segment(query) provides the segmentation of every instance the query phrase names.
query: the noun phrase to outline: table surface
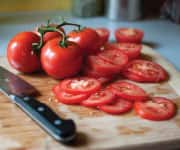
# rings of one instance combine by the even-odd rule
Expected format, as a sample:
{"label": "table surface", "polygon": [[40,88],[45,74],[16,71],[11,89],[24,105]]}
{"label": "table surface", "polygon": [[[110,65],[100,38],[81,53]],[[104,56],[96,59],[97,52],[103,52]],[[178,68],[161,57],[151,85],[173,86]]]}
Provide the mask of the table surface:
{"label": "table surface", "polygon": [[[145,31],[145,36],[143,42],[147,45],[148,45],[157,51],[170,62],[175,66],[177,70],[180,70],[180,25],[175,24],[169,21],[170,20],[158,19],[151,19],[132,22],[124,21],[112,21],[105,17],[82,18],[69,17],[68,20],[71,21],[81,24],[85,26],[98,27],[107,27],[111,32],[110,40],[114,41],[114,38],[113,33],[116,28],[120,27],[124,27],[139,28]],[[0,24],[0,54],[1,56],[6,54],[6,48],[9,40],[17,33],[21,31],[25,31],[32,30],[39,24],[43,24],[46,20],[41,19],[37,19],[37,18],[38,17],[34,16],[34,20],[32,15],[29,17],[23,17],[16,19],[11,17],[11,21],[6,21],[6,19],[3,20],[3,23]],[[0,21],[2,21],[2,17],[1,16]]]}

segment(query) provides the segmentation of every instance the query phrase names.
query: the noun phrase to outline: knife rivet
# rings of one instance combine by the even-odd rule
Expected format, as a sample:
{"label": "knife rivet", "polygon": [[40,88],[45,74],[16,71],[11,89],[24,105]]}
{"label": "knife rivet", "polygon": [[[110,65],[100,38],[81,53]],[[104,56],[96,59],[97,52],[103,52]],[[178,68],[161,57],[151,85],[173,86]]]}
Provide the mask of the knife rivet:
{"label": "knife rivet", "polygon": [[41,106],[36,109],[41,112],[44,111],[44,107],[41,107]]}
{"label": "knife rivet", "polygon": [[23,98],[25,101],[29,101],[30,99],[30,97],[25,97]]}
{"label": "knife rivet", "polygon": [[61,121],[57,119],[58,120],[54,120],[54,124],[56,125],[60,125],[61,123]]}

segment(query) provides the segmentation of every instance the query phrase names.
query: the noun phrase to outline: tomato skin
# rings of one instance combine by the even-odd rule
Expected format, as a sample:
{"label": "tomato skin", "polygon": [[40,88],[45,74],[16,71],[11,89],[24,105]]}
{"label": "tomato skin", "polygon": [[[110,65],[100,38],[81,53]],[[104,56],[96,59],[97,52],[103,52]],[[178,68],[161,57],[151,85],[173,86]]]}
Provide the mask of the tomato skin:
{"label": "tomato skin", "polygon": [[60,87],[59,84],[57,85],[53,88],[53,93],[54,91],[55,96],[58,100],[59,102],[70,105],[77,104],[78,104],[84,100],[88,98],[88,95],[84,94],[80,94],[76,95],[64,92]]}
{"label": "tomato skin", "polygon": [[133,43],[107,43],[106,45],[105,43],[104,49],[106,50],[110,50],[115,49],[119,50],[127,55],[129,59],[130,60],[138,58],[140,55],[142,47],[142,45]]}
{"label": "tomato skin", "polygon": [[100,37],[99,36],[94,29],[90,28],[84,28],[79,31],[72,31],[69,33],[68,34],[68,38],[69,36],[68,40],[74,42],[78,44],[79,46],[83,51],[85,55],[92,54],[93,54],[97,53],[100,49],[101,43],[98,41],[100,41]]}
{"label": "tomato skin", "polygon": [[13,37],[8,44],[7,51],[7,57],[9,62],[12,67],[21,72],[26,73],[31,73],[37,71],[41,69],[41,65],[39,57],[33,52],[32,43],[37,43],[40,41],[40,37],[36,34],[33,32],[20,32]]}
{"label": "tomato skin", "polygon": [[[122,72],[124,76],[131,80],[142,82],[158,82],[166,80],[168,77],[168,75],[166,71],[158,64],[157,63],[145,60],[136,59],[138,60],[134,60],[128,63],[126,67]],[[137,79],[140,78],[141,80]],[[133,77],[137,76],[136,77],[136,78]]]}
{"label": "tomato skin", "polygon": [[117,99],[112,102],[113,103],[98,106],[99,109],[105,112],[113,115],[122,114],[127,112],[131,110],[133,106],[133,103],[129,101],[125,100],[121,98],[117,98]]}
{"label": "tomato skin", "polygon": [[144,90],[138,86],[132,83],[125,81],[118,81],[116,82],[111,85],[110,84],[110,88],[112,91],[113,92],[118,96],[121,98],[132,101],[144,101],[148,99],[148,96]]}
{"label": "tomato skin", "polygon": [[[138,29],[123,28],[119,28],[115,30],[115,37],[117,42],[122,43],[141,43],[144,35],[144,32],[142,30]],[[130,35],[126,34],[129,29],[130,32],[134,32],[135,33]]]}
{"label": "tomato skin", "polygon": [[155,121],[167,120],[171,118],[175,115],[176,111],[176,107],[174,103],[170,100],[163,97],[153,97],[151,101],[139,102],[135,102],[134,107],[136,113],[142,118]]}
{"label": "tomato skin", "polygon": [[64,47],[59,46],[60,39],[58,37],[47,42],[43,47],[41,53],[41,60],[42,66],[46,73],[54,78],[58,79],[62,79],[67,77],[71,77],[75,75],[80,71],[82,64],[82,53],[80,48],[75,43],[69,42],[68,43],[68,47],[64,48]]}
{"label": "tomato skin", "polygon": [[75,78],[63,80],[60,84],[61,89],[68,93],[75,94],[85,94],[89,95],[98,91],[101,87],[101,83],[97,80],[93,78],[85,77],[78,77],[80,78]]}
{"label": "tomato skin", "polygon": [[97,92],[88,97],[89,98],[81,102],[82,105],[88,107],[96,107],[102,105],[104,105],[110,103],[115,99],[115,95],[109,91],[107,90],[101,90]]}
{"label": "tomato skin", "polygon": [[106,42],[107,43],[110,35],[110,31],[106,28],[102,27],[97,28],[95,29],[98,34],[100,37],[100,42],[101,44],[99,45],[103,46]]}

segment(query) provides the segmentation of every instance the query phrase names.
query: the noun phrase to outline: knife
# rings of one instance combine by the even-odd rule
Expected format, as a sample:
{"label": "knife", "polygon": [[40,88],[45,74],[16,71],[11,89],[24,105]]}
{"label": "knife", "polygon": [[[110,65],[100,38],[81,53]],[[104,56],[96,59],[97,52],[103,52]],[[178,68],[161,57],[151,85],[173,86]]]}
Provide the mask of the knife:
{"label": "knife", "polygon": [[4,68],[0,66],[0,91],[10,98],[10,100],[18,106],[26,113],[37,123],[47,132],[55,139],[60,142],[67,143],[68,143],[74,139],[76,134],[76,128],[75,124],[73,120],[69,119],[66,120],[61,118],[46,105],[40,102],[33,97],[30,95],[32,95],[37,92],[35,88],[25,81],[19,77],[10,72]]}

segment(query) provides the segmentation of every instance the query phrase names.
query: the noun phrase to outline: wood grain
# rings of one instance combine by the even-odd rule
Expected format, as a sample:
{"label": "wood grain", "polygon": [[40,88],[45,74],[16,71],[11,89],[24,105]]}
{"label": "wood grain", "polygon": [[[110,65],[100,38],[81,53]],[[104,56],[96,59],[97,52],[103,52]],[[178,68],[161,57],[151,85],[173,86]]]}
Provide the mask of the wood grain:
{"label": "wood grain", "polygon": [[[33,150],[44,150],[83,149],[118,149],[122,150],[131,149],[157,149],[180,148],[180,82],[180,74],[168,61],[163,58],[154,50],[146,46],[143,46],[143,57],[157,62],[163,66],[168,72],[171,78],[167,81],[162,83],[152,84],[145,84],[135,83],[142,87],[152,96],[164,96],[170,98],[176,102],[178,110],[177,115],[172,119],[167,121],[157,122],[149,121],[141,119],[132,111],[124,115],[116,116],[109,115],[94,109],[86,108],[79,106],[67,106],[59,103],[58,104],[51,91],[52,87],[58,83],[59,81],[53,79],[42,73],[40,73],[29,75],[20,74],[18,75],[37,88],[41,95],[37,97],[37,99],[47,104],[62,117],[74,119],[77,125],[78,134],[75,142],[68,146],[56,142],[25,114],[16,106],[9,101],[4,95],[0,93],[0,99],[1,103],[0,108],[0,144],[0,150],[20,150],[24,149]],[[0,57],[0,64],[16,74],[17,72],[10,67],[4,57]]]}

